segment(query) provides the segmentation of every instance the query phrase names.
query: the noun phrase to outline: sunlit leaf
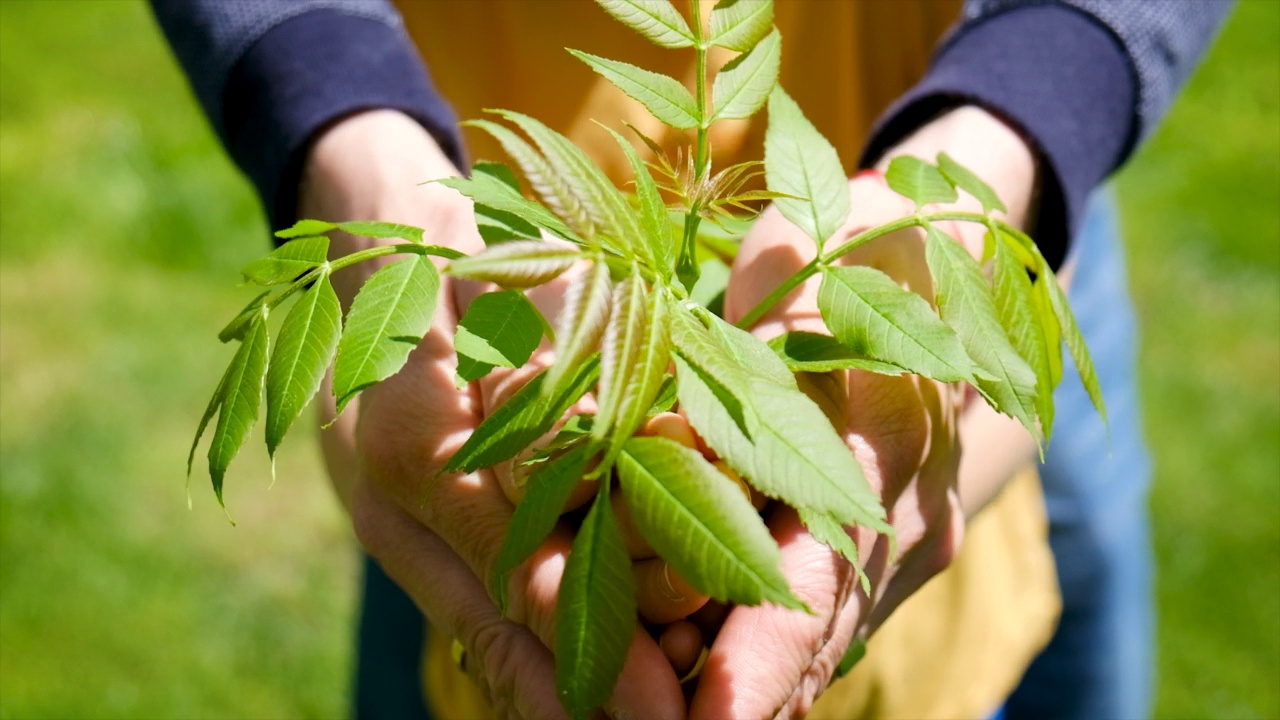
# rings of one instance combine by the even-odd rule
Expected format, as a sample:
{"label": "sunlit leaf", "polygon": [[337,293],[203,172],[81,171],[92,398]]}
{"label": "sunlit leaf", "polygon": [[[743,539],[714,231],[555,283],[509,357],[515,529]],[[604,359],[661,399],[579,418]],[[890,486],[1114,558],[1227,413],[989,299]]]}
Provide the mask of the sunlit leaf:
{"label": "sunlit leaf", "polygon": [[937,168],[918,158],[904,155],[896,157],[891,161],[885,174],[886,180],[891,189],[913,201],[918,209],[926,204],[955,202],[958,198],[957,192]]}
{"label": "sunlit leaf", "polygon": [[607,492],[600,492],[580,528],[565,567],[556,607],[555,652],[556,686],[564,707],[575,720],[585,718],[608,699],[625,662],[637,625],[635,586],[630,560],[616,520],[612,514]]}
{"label": "sunlit leaf", "polygon": [[723,119],[744,119],[750,117],[763,106],[777,82],[781,56],[781,36],[775,29],[753,48],[724,66],[715,77],[712,93],[714,111],[711,118],[704,124]]}
{"label": "sunlit leaf", "polygon": [[581,60],[628,95],[642,104],[659,120],[677,129],[697,128],[701,121],[696,101],[686,87],[676,79],[622,62],[571,49],[570,53]]}
{"label": "sunlit leaf", "polygon": [[338,346],[334,375],[334,392],[339,413],[358,392],[398,372],[431,325],[439,288],[439,278],[433,263],[424,255],[393,262],[374,273],[357,294],[348,313],[345,328]]}
{"label": "sunlit leaf", "polygon": [[341,309],[339,301],[327,275],[322,275],[295,303],[286,316],[278,335],[266,379],[266,442],[269,455],[273,456],[283,437],[310,400],[319,390],[322,378],[333,360],[341,330]]}
{"label": "sunlit leaf", "polygon": [[699,453],[664,437],[636,438],[628,440],[618,461],[619,478],[632,519],[641,534],[680,576],[718,601],[754,605],[766,600],[796,610],[804,606],[791,592],[781,570],[781,555],[765,524],[735,482],[720,472]]}
{"label": "sunlit leaf", "polygon": [[826,267],[819,292],[818,303],[824,321],[837,339],[856,354],[893,364],[929,378],[946,382],[973,381],[973,365],[955,332],[942,321],[924,298],[901,287],[881,271],[868,267]]}
{"label": "sunlit leaf", "polygon": [[216,496],[220,504],[224,504],[222,491],[225,472],[257,420],[267,364],[269,342],[265,318],[260,315],[249,326],[242,342],[229,366],[222,385],[222,399],[217,420],[208,453],[209,470]]}
{"label": "sunlit leaf", "polygon": [[516,506],[492,571],[490,582],[501,611],[505,614],[507,607],[508,574],[529,558],[556,525],[572,492],[582,478],[592,449],[582,444],[540,465],[529,474],[525,494]]}
{"label": "sunlit leaf", "polygon": [[869,580],[860,563],[857,547],[844,527],[839,521],[827,514],[807,509],[800,509],[799,515],[802,522],[814,538],[842,555],[854,568],[864,593],[870,596],[871,590]]}
{"label": "sunlit leaf", "polygon": [[572,370],[580,365],[585,358],[595,352],[608,319],[611,293],[610,272],[605,262],[594,262],[571,282],[565,296],[565,300],[556,324],[555,361],[548,371],[543,393],[552,394],[561,389],[562,380],[570,376]]}
{"label": "sunlit leaf", "polygon": [[545,371],[537,375],[493,412],[489,413],[464,444],[448,461],[442,472],[472,472],[483,467],[491,467],[514,456],[550,430],[553,426],[577,400],[595,384],[599,374],[598,356],[589,358],[574,369],[564,384],[564,389],[550,397],[544,396],[542,389],[546,376]]}
{"label": "sunlit leaf", "polygon": [[523,220],[567,240],[582,244],[583,240],[565,225],[563,221],[543,206],[524,197],[505,183],[490,176],[481,174],[470,178],[460,178],[454,177],[439,179],[438,182],[457,191],[481,205],[514,215]]}
{"label": "sunlit leaf", "polygon": [[1053,393],[1054,387],[1050,370],[1045,332],[1037,318],[1032,285],[1025,266],[1017,259],[1007,240],[998,240],[994,252],[993,295],[1001,324],[1015,349],[1035,374],[1035,407],[1045,439],[1051,435],[1054,413]]}
{"label": "sunlit leaf", "polygon": [[552,171],[577,198],[591,225],[587,239],[593,239],[593,233],[601,233],[612,239],[610,245],[624,254],[628,254],[641,235],[638,221],[626,198],[613,184],[594,161],[580,148],[563,135],[537,120],[524,114],[505,110],[495,110],[494,112],[514,123],[534,141],[545,157]]}
{"label": "sunlit leaf", "polygon": [[528,288],[548,282],[561,274],[583,257],[579,249],[535,240],[518,240],[495,245],[478,254],[455,260],[446,269],[446,273],[455,277],[492,282],[508,288]]}
{"label": "sunlit leaf", "polygon": [[329,243],[329,238],[325,236],[308,236],[289,241],[264,258],[254,261],[240,271],[246,281],[265,286],[291,282],[306,272],[326,262]]}
{"label": "sunlit leaf", "polygon": [[1002,212],[1006,211],[1006,207],[992,188],[974,173],[956,161],[944,152],[937,155],[937,168],[946,179],[955,187],[968,193],[981,203],[985,212],[997,210]]}
{"label": "sunlit leaf", "polygon": [[859,355],[831,336],[811,332],[793,331],[771,339],[768,344],[792,372],[828,372],[838,370],[861,370],[889,376],[897,376],[909,371],[901,367]]}
{"label": "sunlit leaf", "polygon": [[468,121],[462,124],[483,130],[499,141],[505,152],[515,160],[535,191],[545,204],[579,234],[591,235],[590,220],[582,199],[573,187],[570,178],[552,168],[550,162],[515,132],[508,128],[488,120],[477,119]]}
{"label": "sunlit leaf", "polygon": [[973,363],[993,379],[977,376],[977,387],[997,410],[1019,420],[1039,443],[1042,439],[1036,419],[1036,377],[1034,371],[1020,356],[1008,339],[997,313],[991,287],[981,268],[966,248],[931,225],[927,229],[926,255],[929,268],[934,279],[936,299],[941,317],[955,332]]}
{"label": "sunlit leaf", "polygon": [[[543,333],[539,312],[524,294],[514,289],[483,294],[473,300],[459,323],[454,339],[454,346],[459,359],[458,372],[463,381],[469,382],[483,376],[494,366],[517,368],[525,364],[536,349]],[[464,364],[464,359],[472,361]]]}
{"label": "sunlit leaf", "polygon": [[1066,294],[1060,286],[1051,270],[1045,265],[1041,270],[1050,303],[1058,322],[1062,337],[1072,357],[1084,387],[1088,393],[1092,403],[1104,422],[1109,422],[1099,379],[1086,344],[1069,304]]}
{"label": "sunlit leaf", "polygon": [[638,430],[648,416],[652,415],[655,404],[661,405],[660,396],[664,388],[670,391],[671,399],[667,406],[674,402],[674,387],[666,373],[670,363],[670,346],[668,326],[668,304],[662,290],[649,293],[648,305],[645,309],[646,321],[628,380],[623,386],[618,403],[610,444],[608,460],[612,461],[624,442]]}
{"label": "sunlit leaf", "polygon": [[708,44],[744,52],[753,48],[772,28],[773,20],[773,0],[720,0],[711,12]]}
{"label": "sunlit leaf", "polygon": [[638,253],[660,277],[669,277],[673,267],[674,244],[670,227],[667,221],[667,209],[655,181],[633,146],[617,132],[609,129],[612,136],[617,140],[627,157],[632,170],[637,197],[639,201],[639,224],[646,242],[638,246]]}
{"label": "sunlit leaf", "polygon": [[616,19],[633,29],[659,46],[670,48],[691,47],[694,43],[693,35],[685,20],[669,0],[596,0],[598,4]]}
{"label": "sunlit leaf", "polygon": [[604,439],[611,429],[625,389],[631,381],[648,321],[646,294],[643,279],[633,273],[617,284],[614,289],[608,321],[601,346],[601,367],[599,389],[597,395],[598,407],[593,434],[599,439]]}
{"label": "sunlit leaf", "polygon": [[402,224],[373,221],[352,221],[336,223],[311,219],[298,220],[291,228],[275,232],[276,237],[284,239],[296,238],[308,235],[319,235],[335,229],[340,229],[353,235],[378,239],[403,239],[417,243],[424,242],[424,232],[422,228]]}
{"label": "sunlit leaf", "polygon": [[821,247],[847,220],[850,210],[848,182],[835,149],[804,116],[797,104],[779,86],[774,89],[769,98],[769,122],[765,135],[765,165],[767,186],[770,190],[806,200],[778,199],[775,203],[784,216],[808,235]]}
{"label": "sunlit leaf", "polygon": [[266,311],[267,299],[271,291],[264,291],[258,295],[251,301],[219,332],[218,339],[224,343],[234,340],[241,340],[252,322]]}

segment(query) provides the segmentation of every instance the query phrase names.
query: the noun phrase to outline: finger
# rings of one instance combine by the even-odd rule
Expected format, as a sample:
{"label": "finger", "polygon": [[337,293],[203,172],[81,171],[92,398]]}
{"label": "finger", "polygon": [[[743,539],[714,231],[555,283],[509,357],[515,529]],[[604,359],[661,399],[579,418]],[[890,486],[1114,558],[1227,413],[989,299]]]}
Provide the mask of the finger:
{"label": "finger", "polygon": [[699,627],[705,642],[709,644],[714,641],[719,631],[733,606],[713,600],[710,600],[701,608],[690,615],[688,619]]}
{"label": "finger", "polygon": [[634,525],[629,505],[625,501],[624,492],[620,487],[612,491],[610,498],[611,506],[618,524],[624,544],[631,559],[640,560],[656,557],[657,553]]}
{"label": "finger", "polygon": [[708,596],[699,592],[670,567],[661,557],[638,561],[632,565],[637,587],[637,604],[640,615],[646,622],[653,624],[667,624],[687,617],[707,602]]}
{"label": "finger", "polygon": [[661,412],[648,419],[637,434],[641,436],[656,437],[664,437],[691,449],[697,449],[697,443],[695,434],[687,420],[683,416],[673,412]]}
{"label": "finger", "polygon": [[739,606],[732,608],[709,651],[691,707],[690,717],[707,720],[726,717],[772,717],[789,699],[804,679],[820,649],[833,636],[835,614],[852,596],[853,579],[850,565],[810,536],[801,525],[794,510],[782,507],[770,521],[782,554],[782,569],[796,595],[811,608],[813,615],[768,604],[753,607]]}
{"label": "finger", "polygon": [[678,676],[683,678],[693,670],[703,649],[703,640],[701,631],[695,624],[686,620],[673,622],[664,630],[659,641],[660,646]]}
{"label": "finger", "polygon": [[561,718],[565,716],[555,692],[554,665],[550,651],[525,627],[503,620],[476,577],[439,537],[418,523],[367,482],[359,484],[353,495],[353,522],[363,545],[439,630],[459,640],[466,647],[468,671],[475,674],[495,706],[509,711],[508,715],[523,718]]}
{"label": "finger", "polygon": [[[431,529],[487,584],[513,511],[494,475],[487,471],[430,478],[465,439],[476,421],[472,404],[452,386],[452,370],[443,362],[410,361],[397,376],[372,389],[359,425],[367,473],[407,514]],[[564,531],[554,533],[528,561],[512,573],[509,583],[509,619],[530,629],[548,647],[554,647],[555,604],[571,539]],[[637,717],[682,717],[685,707],[678,683],[656,642],[642,632],[639,641],[631,646],[627,668],[614,693],[619,702],[630,703]],[[430,360],[432,352],[446,352],[426,340],[415,352]],[[431,424],[436,435],[419,435],[416,428]],[[424,443],[419,437],[440,437],[442,442]]]}

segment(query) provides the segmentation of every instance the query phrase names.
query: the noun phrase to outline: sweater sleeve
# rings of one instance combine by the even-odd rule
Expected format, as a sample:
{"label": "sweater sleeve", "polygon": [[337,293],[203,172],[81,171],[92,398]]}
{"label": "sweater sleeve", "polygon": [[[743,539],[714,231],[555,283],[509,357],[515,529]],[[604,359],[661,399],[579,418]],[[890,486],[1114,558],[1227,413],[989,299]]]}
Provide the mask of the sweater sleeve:
{"label": "sweater sleeve", "polygon": [[235,162],[254,184],[273,228],[285,227],[295,220],[298,182],[307,147],[318,130],[348,114],[364,109],[391,108],[407,113],[427,129],[455,163],[462,165],[462,145],[452,110],[435,89],[394,8],[384,0],[151,0],[152,9],[215,131]]}
{"label": "sweater sleeve", "polygon": [[862,158],[862,165],[871,165],[892,146],[946,108],[961,104],[976,104],[998,114],[1020,130],[1038,152],[1045,173],[1035,234],[1049,262],[1060,263],[1092,190],[1129,157],[1140,140],[1156,126],[1231,7],[1227,0],[1188,2],[1173,0],[967,0],[961,19],[940,46],[925,77],[893,105],[877,123]]}

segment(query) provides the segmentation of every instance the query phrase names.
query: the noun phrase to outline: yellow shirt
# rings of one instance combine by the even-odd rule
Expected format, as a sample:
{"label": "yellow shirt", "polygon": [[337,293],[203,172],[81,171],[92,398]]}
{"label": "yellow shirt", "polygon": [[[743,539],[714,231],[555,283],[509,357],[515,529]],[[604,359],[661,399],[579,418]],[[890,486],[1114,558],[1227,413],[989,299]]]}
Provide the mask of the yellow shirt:
{"label": "yellow shirt", "polygon": [[[866,657],[817,702],[810,718],[983,718],[1000,705],[1053,632],[1060,606],[1038,478],[1030,471],[1018,477],[969,527],[964,545],[954,564],[901,606],[870,641]],[[405,0],[399,3],[408,31],[420,49],[438,87],[463,119],[482,116],[484,108],[506,108],[534,115],[584,148],[615,180],[628,177],[625,160],[605,132],[590,122],[593,117],[619,130],[624,119],[669,147],[684,139],[683,131],[668,131],[642,107],[563,50],[566,46],[632,63],[694,84],[693,51],[658,48],[611,18],[590,0]],[[783,36],[782,84],[836,148],[850,173],[875,117],[925,73],[929,53],[958,12],[959,0],[776,0],[775,23]],[[438,718],[465,720],[492,716],[468,679],[449,660],[451,639],[434,633],[426,650],[426,696]],[[718,123],[712,130],[713,166],[762,157],[763,117]],[[496,142],[481,132],[463,130],[472,158],[503,159]],[[734,53],[714,48],[708,58],[713,69],[731,59]],[[688,17],[687,2],[676,0]]]}

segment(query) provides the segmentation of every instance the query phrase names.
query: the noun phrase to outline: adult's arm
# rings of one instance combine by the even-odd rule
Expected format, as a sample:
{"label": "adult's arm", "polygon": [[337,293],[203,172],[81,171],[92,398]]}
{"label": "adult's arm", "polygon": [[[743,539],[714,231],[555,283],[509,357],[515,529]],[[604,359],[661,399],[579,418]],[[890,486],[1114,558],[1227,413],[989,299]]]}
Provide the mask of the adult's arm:
{"label": "adult's arm", "polygon": [[307,149],[318,133],[339,119],[359,111],[380,108],[398,110],[423,125],[455,165],[461,167],[461,144],[452,110],[435,89],[427,71],[403,26],[398,12],[385,0],[150,0],[153,12],[189,79],[196,96],[229,154],[254,184],[274,229],[288,225],[295,219],[300,176]]}
{"label": "adult's arm", "polygon": [[1230,9],[1230,0],[1056,0],[966,0],[962,17],[937,50],[927,75],[886,112],[873,132],[861,161],[871,167],[889,150],[946,109],[969,103],[989,110],[1016,128],[1034,149],[1040,162],[1042,188],[1034,234],[1051,263],[1060,263],[1092,190],[1122,164],[1158,123]]}

